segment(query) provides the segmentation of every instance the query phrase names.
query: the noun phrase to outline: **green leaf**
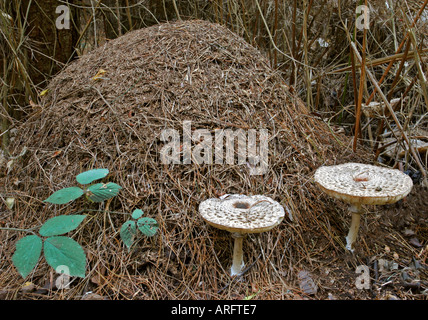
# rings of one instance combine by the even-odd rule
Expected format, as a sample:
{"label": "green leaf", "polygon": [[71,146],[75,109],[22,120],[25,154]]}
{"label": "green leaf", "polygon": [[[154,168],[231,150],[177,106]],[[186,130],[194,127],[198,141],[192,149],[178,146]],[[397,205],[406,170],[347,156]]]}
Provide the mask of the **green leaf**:
{"label": "green leaf", "polygon": [[60,235],[71,231],[77,228],[80,224],[86,217],[86,215],[60,215],[62,216],[57,216],[50,219],[45,222],[39,231],[40,235],[47,237],[49,236]]}
{"label": "green leaf", "polygon": [[109,171],[108,169],[94,169],[79,174],[76,177],[77,182],[84,185],[105,177],[108,175]]}
{"label": "green leaf", "polygon": [[83,190],[77,187],[71,187],[69,188],[65,188],[55,192],[49,197],[45,200],[43,201],[46,202],[56,204],[65,204],[78,198],[84,194]]}
{"label": "green leaf", "polygon": [[138,218],[137,225],[139,230],[145,235],[149,237],[153,236],[157,232],[158,226],[158,224],[156,220],[152,218],[144,217],[139,219]]}
{"label": "green leaf", "polygon": [[95,184],[91,186],[87,189],[89,191],[88,198],[93,201],[96,202],[101,202],[117,195],[119,191],[122,187],[114,183],[110,182],[106,184],[100,183]]}
{"label": "green leaf", "polygon": [[24,279],[34,268],[39,260],[42,248],[42,239],[35,235],[29,235],[19,240],[16,244],[16,250],[12,257],[13,263],[18,270],[18,271]]}
{"label": "green leaf", "polygon": [[133,211],[132,216],[133,219],[139,219],[144,213],[141,209],[137,209]]}
{"label": "green leaf", "polygon": [[69,276],[85,277],[86,263],[86,257],[83,249],[77,242],[72,239],[68,237],[60,236],[54,236],[46,239],[44,243],[44,252],[45,258],[48,264],[56,270],[59,267],[69,271]]}
{"label": "green leaf", "polygon": [[244,297],[244,300],[250,300],[257,296],[258,293],[259,295],[260,289],[255,293],[254,293],[251,295]]}
{"label": "green leaf", "polygon": [[134,241],[134,238],[137,232],[136,225],[134,221],[129,220],[125,222],[122,226],[120,230],[120,236],[122,240],[128,249],[130,248]]}

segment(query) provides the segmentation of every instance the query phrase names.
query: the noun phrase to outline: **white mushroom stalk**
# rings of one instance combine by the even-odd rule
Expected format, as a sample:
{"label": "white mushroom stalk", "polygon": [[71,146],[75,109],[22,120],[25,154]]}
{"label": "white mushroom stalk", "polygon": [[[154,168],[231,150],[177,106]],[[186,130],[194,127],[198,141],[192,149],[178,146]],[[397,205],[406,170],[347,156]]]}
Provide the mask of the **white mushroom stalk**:
{"label": "white mushroom stalk", "polygon": [[350,228],[346,240],[347,241],[346,248],[353,252],[360,225],[361,215],[364,211],[361,206],[365,204],[372,205],[381,205],[395,203],[409,194],[413,186],[413,183],[410,177],[398,170],[357,163],[347,163],[345,164],[330,166],[324,166],[317,169],[314,176],[315,181],[322,190],[329,195],[338,199],[342,200],[350,205],[349,210],[352,216]]}
{"label": "white mushroom stalk", "polygon": [[358,233],[360,225],[361,215],[363,212],[362,206],[360,205],[350,205],[349,210],[351,214],[352,218],[351,223],[348,234],[346,238],[346,249],[353,251],[353,244],[355,243]]}
{"label": "white mushroom stalk", "polygon": [[243,241],[246,234],[251,233],[259,233],[267,231],[278,225],[283,220],[285,213],[284,209],[279,203],[268,197],[260,195],[251,196],[241,195],[230,195],[221,199],[215,198],[208,199],[202,202],[199,206],[199,212],[204,220],[209,224],[217,228],[231,232],[234,239],[234,245],[232,265],[229,273],[233,276],[241,274],[245,265],[243,255]]}
{"label": "white mushroom stalk", "polygon": [[243,242],[245,235],[240,233],[234,232],[236,233],[232,233],[232,237],[234,238],[234,242],[233,257],[231,269],[231,274],[232,276],[240,274],[244,268],[245,265],[243,257]]}

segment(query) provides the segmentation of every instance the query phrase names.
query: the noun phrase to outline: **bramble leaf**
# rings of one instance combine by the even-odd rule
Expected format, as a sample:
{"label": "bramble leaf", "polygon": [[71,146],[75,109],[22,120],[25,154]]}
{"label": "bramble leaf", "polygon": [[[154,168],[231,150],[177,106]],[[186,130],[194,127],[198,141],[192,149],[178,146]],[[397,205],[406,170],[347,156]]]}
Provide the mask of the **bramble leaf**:
{"label": "bramble leaf", "polygon": [[134,238],[137,232],[136,225],[134,221],[129,220],[125,222],[122,226],[120,230],[120,236],[122,240],[128,249],[130,248],[134,241]]}
{"label": "bramble leaf", "polygon": [[141,209],[137,209],[133,211],[132,216],[133,219],[139,219],[144,213]]}
{"label": "bramble leaf", "polygon": [[50,236],[60,235],[71,231],[77,228],[80,224],[86,217],[86,215],[60,215],[62,216],[57,216],[50,219],[45,222],[39,231],[40,235],[47,237]]}
{"label": "bramble leaf", "polygon": [[123,188],[118,185],[114,183],[110,182],[105,184],[101,183],[98,183],[91,186],[86,190],[89,191],[88,198],[93,201],[96,202],[101,202],[105,200],[109,199],[117,195],[120,189],[122,189]]}
{"label": "bramble leaf", "polygon": [[137,225],[139,230],[145,235],[149,237],[154,236],[156,233],[158,228],[158,224],[156,220],[152,218],[144,217],[139,219],[138,218]]}
{"label": "bramble leaf", "polygon": [[86,265],[86,257],[83,248],[74,240],[68,237],[60,236],[53,236],[46,239],[44,243],[44,255],[46,260],[48,264],[56,270],[59,267],[65,266],[69,272],[69,276],[85,277]]}
{"label": "bramble leaf", "polygon": [[30,235],[20,239],[16,244],[16,250],[12,257],[13,263],[23,278],[26,278],[29,273],[33,270],[39,260],[42,248],[42,239],[36,235]]}
{"label": "bramble leaf", "polygon": [[76,179],[78,183],[83,184],[83,185],[88,184],[96,180],[101,179],[107,176],[110,170],[106,169],[94,169],[87,171],[83,172],[76,176]]}
{"label": "bramble leaf", "polygon": [[68,187],[70,188],[65,188],[55,192],[49,197],[45,200],[43,201],[46,202],[56,204],[65,204],[78,198],[84,194],[83,190],[77,187]]}

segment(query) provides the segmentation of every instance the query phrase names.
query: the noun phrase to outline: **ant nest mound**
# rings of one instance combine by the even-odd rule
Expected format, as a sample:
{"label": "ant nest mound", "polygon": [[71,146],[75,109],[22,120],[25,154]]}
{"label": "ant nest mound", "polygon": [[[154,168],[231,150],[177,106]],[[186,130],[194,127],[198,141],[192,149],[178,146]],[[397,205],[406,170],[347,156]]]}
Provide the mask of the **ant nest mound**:
{"label": "ant nest mound", "polygon": [[[117,181],[126,189],[128,202],[149,197],[177,202],[176,197],[191,197],[192,201],[227,192],[239,193],[245,190],[257,189],[257,193],[270,193],[284,185],[296,184],[300,174],[308,174],[327,158],[332,159],[341,151],[336,139],[322,121],[315,119],[259,51],[223,26],[198,20],[161,24],[134,31],[109,42],[74,61],[51,81],[38,109],[18,131],[12,144],[13,154],[18,154],[26,146],[30,163],[18,172],[21,184],[41,182],[45,185],[53,186],[70,181],[83,170],[94,168],[108,168]],[[174,138],[178,148],[164,149]],[[222,132],[224,138],[220,144],[215,132]],[[199,185],[199,194],[195,193],[195,180]],[[254,137],[253,149],[249,144],[250,137]],[[287,180],[280,181],[283,174],[288,174]],[[171,158],[162,158],[162,150]],[[228,132],[232,134],[229,143],[226,136]],[[261,176],[267,182],[260,186]],[[263,170],[255,171],[264,162]]]}

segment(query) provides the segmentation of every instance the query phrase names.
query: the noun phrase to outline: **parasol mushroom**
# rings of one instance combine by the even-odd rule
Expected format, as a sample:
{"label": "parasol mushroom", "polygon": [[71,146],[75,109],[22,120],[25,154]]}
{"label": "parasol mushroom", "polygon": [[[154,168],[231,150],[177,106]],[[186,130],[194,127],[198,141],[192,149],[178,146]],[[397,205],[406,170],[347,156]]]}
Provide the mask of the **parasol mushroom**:
{"label": "parasol mushroom", "polygon": [[315,181],[322,190],[328,195],[344,201],[350,205],[349,207],[352,217],[351,225],[346,239],[347,243],[346,248],[353,252],[354,245],[360,225],[360,219],[363,212],[362,204],[375,205],[381,205],[395,203],[409,194],[413,186],[412,178],[398,170],[357,163],[346,163],[344,164],[329,166],[323,166],[317,169],[314,176]]}
{"label": "parasol mushroom", "polygon": [[283,220],[285,213],[284,209],[279,203],[268,197],[260,195],[249,196],[237,194],[219,198],[214,198],[208,199],[200,203],[199,208],[199,212],[204,220],[213,227],[231,232],[234,239],[233,261],[232,266],[230,271],[232,276],[240,274],[243,270],[244,266],[243,253],[243,240],[246,234],[251,233],[260,233],[270,230],[276,226]]}

